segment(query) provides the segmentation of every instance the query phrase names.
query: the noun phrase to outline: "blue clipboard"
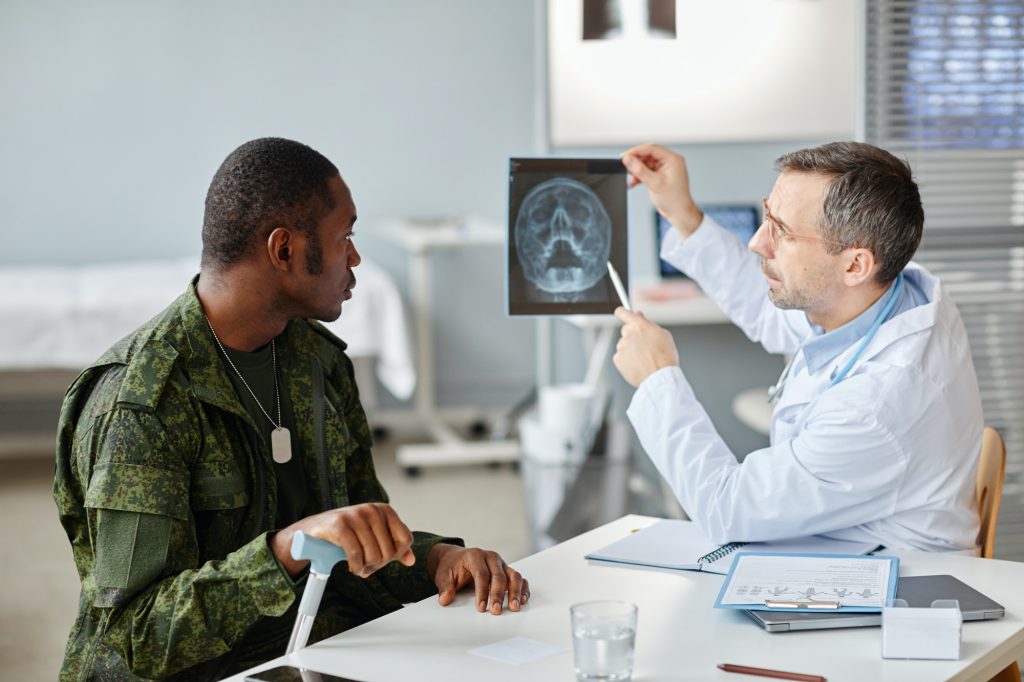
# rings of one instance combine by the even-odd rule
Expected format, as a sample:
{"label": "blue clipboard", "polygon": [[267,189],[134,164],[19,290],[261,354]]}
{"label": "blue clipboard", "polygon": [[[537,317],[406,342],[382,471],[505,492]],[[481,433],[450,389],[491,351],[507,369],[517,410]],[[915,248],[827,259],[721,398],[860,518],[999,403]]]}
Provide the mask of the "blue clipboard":
{"label": "blue clipboard", "polygon": [[833,613],[881,612],[883,607],[845,606],[840,605],[836,607],[816,608],[783,607],[767,605],[766,601],[783,601],[781,600],[764,600],[742,604],[723,604],[722,600],[728,589],[737,566],[744,556],[774,556],[788,558],[823,558],[880,561],[890,562],[890,566],[884,606],[891,606],[895,595],[898,581],[899,559],[893,556],[822,554],[792,554],[763,552],[738,552],[726,577],[714,604],[715,608],[744,610],[826,614]]}

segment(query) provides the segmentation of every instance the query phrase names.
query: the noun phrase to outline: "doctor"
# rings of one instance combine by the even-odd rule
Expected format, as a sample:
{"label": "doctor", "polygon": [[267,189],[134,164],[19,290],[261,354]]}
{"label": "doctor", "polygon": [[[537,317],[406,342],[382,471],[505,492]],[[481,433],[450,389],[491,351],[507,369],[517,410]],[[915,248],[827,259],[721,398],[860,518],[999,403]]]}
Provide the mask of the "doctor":
{"label": "doctor", "polygon": [[645,184],[658,211],[674,226],[661,245],[662,257],[692,277],[746,335],[772,353],[792,354],[792,361],[771,393],[774,404],[769,447],[749,453],[741,464],[720,437],[681,370],[671,334],[635,312],[615,311],[623,326],[613,361],[625,379],[637,389],[627,413],[643,446],[691,518],[716,542],[768,540],[813,534],[926,551],[972,551],[979,531],[973,491],[983,426],[980,396],[965,331],[957,309],[934,276],[910,260],[920,243],[924,217],[919,194],[908,165],[884,150],[863,143],[841,142],[789,153],[777,160],[778,179],[764,205],[764,221],[748,247],[701,213],[691,196],[685,159],[658,145],[641,145],[622,154],[632,185]]}

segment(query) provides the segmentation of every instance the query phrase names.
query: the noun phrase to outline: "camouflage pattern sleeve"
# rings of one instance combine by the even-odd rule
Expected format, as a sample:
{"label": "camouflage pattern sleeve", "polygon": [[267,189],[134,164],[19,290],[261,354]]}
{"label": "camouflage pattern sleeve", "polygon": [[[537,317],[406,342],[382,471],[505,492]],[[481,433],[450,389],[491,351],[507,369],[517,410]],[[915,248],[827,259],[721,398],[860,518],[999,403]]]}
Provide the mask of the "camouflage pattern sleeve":
{"label": "camouflage pattern sleeve", "polygon": [[[86,597],[98,615],[98,657],[112,649],[134,675],[147,678],[162,678],[227,653],[263,615],[282,615],[294,600],[293,584],[274,558],[263,533],[219,560],[202,563],[189,501],[190,474],[188,465],[201,431],[189,406],[162,403],[158,414],[129,403],[121,402],[100,416],[76,446],[80,468],[90,459],[84,498],[90,546],[96,549],[94,557],[77,556]],[[173,402],[173,392],[162,400]]]}
{"label": "camouflage pattern sleeve", "polygon": [[209,561],[199,568],[183,571],[157,582],[122,607],[110,612],[104,643],[119,653],[133,674],[146,678],[161,678],[228,653],[261,616],[279,616],[286,612],[294,599],[293,583],[275,561],[264,533],[229,555],[222,561]]}

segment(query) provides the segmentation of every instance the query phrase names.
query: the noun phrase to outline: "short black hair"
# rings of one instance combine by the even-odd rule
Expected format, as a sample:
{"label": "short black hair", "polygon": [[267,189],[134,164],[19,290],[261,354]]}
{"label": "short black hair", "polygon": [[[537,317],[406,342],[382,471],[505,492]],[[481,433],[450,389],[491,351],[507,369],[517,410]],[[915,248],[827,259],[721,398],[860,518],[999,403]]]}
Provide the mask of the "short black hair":
{"label": "short black hair", "polygon": [[[908,163],[885,150],[869,144],[857,142],[834,142],[814,148],[804,149],[784,155],[775,161],[779,172],[798,172],[823,174],[832,177],[824,199],[818,226],[823,237],[840,245],[864,247],[872,251],[879,266],[877,281],[883,284],[893,281],[910,261],[921,242],[925,217],[919,190]],[[840,253],[842,246],[825,244],[826,251]]]}
{"label": "short black hair", "polygon": [[228,155],[215,174],[207,193],[202,234],[203,247],[202,267],[218,269],[237,263],[250,253],[279,225],[301,230],[310,241],[307,263],[309,274],[318,274],[322,269],[322,251],[316,229],[320,220],[335,207],[329,188],[329,179],[340,175],[336,166],[320,153],[305,145],[291,140],[271,137],[257,139],[244,143]]}

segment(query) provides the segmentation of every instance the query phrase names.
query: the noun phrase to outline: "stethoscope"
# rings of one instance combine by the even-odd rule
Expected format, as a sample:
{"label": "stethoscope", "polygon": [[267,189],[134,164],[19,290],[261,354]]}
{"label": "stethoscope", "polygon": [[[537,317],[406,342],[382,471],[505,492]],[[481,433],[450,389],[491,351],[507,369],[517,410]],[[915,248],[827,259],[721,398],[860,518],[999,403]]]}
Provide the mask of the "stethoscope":
{"label": "stethoscope", "polygon": [[[842,381],[860,358],[867,346],[874,337],[881,326],[891,315],[899,298],[903,286],[904,276],[901,271],[897,277],[895,287],[889,299],[865,336],[854,354],[843,368],[831,381],[829,388]],[[798,353],[794,353],[782,372],[777,382],[768,389],[768,401],[774,404],[782,395],[792,367]]]}

